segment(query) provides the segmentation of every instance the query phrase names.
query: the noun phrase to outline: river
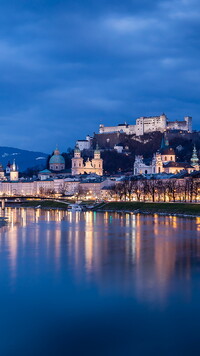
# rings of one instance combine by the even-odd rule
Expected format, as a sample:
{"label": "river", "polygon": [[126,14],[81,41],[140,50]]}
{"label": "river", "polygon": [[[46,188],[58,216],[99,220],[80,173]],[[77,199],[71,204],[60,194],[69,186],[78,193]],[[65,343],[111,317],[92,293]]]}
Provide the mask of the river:
{"label": "river", "polygon": [[200,350],[199,336],[200,324],[200,218],[191,219],[169,216],[122,214],[117,213],[71,212],[52,210],[8,208],[0,214],[8,217],[8,224],[0,228],[0,356],[65,355],[91,355],[95,356],[120,355],[184,355],[199,354]]}

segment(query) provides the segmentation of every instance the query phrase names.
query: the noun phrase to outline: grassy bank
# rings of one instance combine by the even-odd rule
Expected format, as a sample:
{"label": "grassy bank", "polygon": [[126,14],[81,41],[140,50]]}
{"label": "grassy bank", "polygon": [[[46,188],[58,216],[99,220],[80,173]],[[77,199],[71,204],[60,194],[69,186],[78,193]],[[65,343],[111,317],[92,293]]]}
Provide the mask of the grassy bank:
{"label": "grassy bank", "polygon": [[137,211],[143,213],[151,213],[176,214],[180,214],[191,215],[200,216],[200,204],[178,203],[153,203],[133,202],[109,202],[111,203],[107,203],[102,207],[98,210],[109,211],[128,211],[132,212]]}
{"label": "grassy bank", "polygon": [[62,202],[60,202],[48,200],[41,201],[37,200],[32,200],[25,202],[20,206],[25,207],[32,207],[34,208],[40,206],[41,208],[58,209],[67,209],[67,207],[68,205]]}

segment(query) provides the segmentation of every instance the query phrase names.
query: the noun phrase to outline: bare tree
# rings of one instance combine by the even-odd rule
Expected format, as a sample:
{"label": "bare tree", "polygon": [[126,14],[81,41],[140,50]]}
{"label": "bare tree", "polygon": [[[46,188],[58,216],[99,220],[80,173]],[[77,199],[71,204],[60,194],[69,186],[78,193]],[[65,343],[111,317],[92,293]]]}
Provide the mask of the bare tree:
{"label": "bare tree", "polygon": [[153,202],[155,202],[155,199],[157,191],[156,189],[157,187],[157,180],[154,178],[151,179],[147,181],[148,189],[148,193],[149,193],[151,197]]}
{"label": "bare tree", "polygon": [[115,185],[115,190],[117,197],[118,195],[119,200],[123,200],[122,199],[124,195],[124,183],[122,182],[118,183]]}
{"label": "bare tree", "polygon": [[66,182],[65,182],[61,184],[60,185],[58,190],[60,194],[62,194],[63,197],[66,193]]}
{"label": "bare tree", "polygon": [[143,191],[143,182],[140,180],[134,180],[132,183],[132,194],[135,194],[137,201],[140,201],[141,199],[141,198]]}

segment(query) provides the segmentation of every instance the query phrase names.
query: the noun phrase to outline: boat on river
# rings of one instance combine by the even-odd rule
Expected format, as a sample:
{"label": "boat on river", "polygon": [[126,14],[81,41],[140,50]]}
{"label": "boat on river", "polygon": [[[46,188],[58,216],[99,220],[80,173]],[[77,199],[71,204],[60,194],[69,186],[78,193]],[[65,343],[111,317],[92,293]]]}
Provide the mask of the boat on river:
{"label": "boat on river", "polygon": [[0,217],[0,227],[4,226],[8,221],[8,218],[6,217]]}
{"label": "boat on river", "polygon": [[80,205],[76,203],[74,204],[72,204],[68,205],[68,209],[72,211],[83,211],[83,207]]}

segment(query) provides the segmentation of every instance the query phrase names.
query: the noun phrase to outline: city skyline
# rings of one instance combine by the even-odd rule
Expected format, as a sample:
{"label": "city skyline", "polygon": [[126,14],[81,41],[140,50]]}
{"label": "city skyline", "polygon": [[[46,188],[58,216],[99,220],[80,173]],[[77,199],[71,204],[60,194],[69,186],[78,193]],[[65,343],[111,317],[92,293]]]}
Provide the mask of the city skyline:
{"label": "city skyline", "polygon": [[192,116],[194,129],[200,130],[199,118],[200,106],[198,98],[200,93],[198,78],[200,67],[198,60],[199,53],[198,32],[199,27],[198,12],[200,5],[196,0],[149,1],[110,1],[98,3],[91,0],[85,1],[83,5],[80,1],[49,1],[37,0],[26,3],[20,0],[16,3],[2,0],[0,7],[1,31],[0,47],[1,53],[0,63],[1,77],[0,89],[1,93],[1,107],[0,111],[2,127],[0,137],[1,145],[37,151],[51,152],[58,142],[60,150],[65,151],[69,146],[73,147],[76,140],[98,131],[99,124],[114,125],[123,122],[134,123],[135,118],[142,116],[161,115],[164,111],[170,120],[179,120],[188,115]]}

